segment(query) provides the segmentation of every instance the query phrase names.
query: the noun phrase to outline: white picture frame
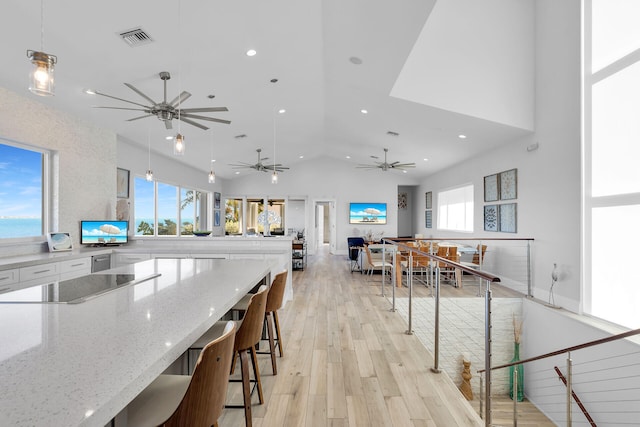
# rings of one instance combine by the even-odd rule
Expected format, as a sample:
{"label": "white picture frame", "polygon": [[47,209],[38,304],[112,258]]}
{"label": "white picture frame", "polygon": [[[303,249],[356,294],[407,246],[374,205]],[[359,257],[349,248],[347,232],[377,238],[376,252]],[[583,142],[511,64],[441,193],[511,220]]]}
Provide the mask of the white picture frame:
{"label": "white picture frame", "polygon": [[52,232],[47,234],[47,239],[49,250],[50,252],[54,252],[71,251],[73,248],[72,239],[70,233],[64,232]]}

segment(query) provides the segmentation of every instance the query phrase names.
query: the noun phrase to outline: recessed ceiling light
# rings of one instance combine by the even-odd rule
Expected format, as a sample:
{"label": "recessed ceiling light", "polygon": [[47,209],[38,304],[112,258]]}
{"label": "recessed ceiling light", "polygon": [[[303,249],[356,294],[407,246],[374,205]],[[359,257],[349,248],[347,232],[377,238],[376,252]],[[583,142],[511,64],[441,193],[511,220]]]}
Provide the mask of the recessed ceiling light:
{"label": "recessed ceiling light", "polygon": [[286,112],[286,110],[284,109],[279,109],[278,112],[280,114],[282,114]]}
{"label": "recessed ceiling light", "polygon": [[408,173],[408,171],[407,170],[403,170],[403,173]]}
{"label": "recessed ceiling light", "polygon": [[173,140],[174,138],[174,136],[168,135],[170,136],[166,136],[165,139],[168,140]]}
{"label": "recessed ceiling light", "polygon": [[368,114],[368,110],[364,109],[362,109],[359,111],[363,114]]}
{"label": "recessed ceiling light", "polygon": [[92,89],[86,89],[83,91],[87,94],[94,95],[96,94],[96,91]]}
{"label": "recessed ceiling light", "polygon": [[425,161],[425,162],[429,160],[428,158],[424,158],[423,161]]}
{"label": "recessed ceiling light", "polygon": [[237,175],[241,173],[238,171],[235,172],[236,176]]}
{"label": "recessed ceiling light", "polygon": [[216,162],[216,159],[212,159],[211,161],[212,163]]}
{"label": "recessed ceiling light", "polygon": [[304,158],[304,155],[300,155],[299,158],[302,159]]}
{"label": "recessed ceiling light", "polygon": [[467,136],[463,134],[459,134],[458,137],[458,138],[462,139],[466,139],[467,137]]}
{"label": "recessed ceiling light", "polygon": [[348,155],[347,154],[346,159],[350,159],[352,157]]}
{"label": "recessed ceiling light", "polygon": [[352,64],[359,65],[363,63],[362,59],[354,56],[353,56],[349,58],[349,60]]}
{"label": "recessed ceiling light", "polygon": [[246,53],[247,56],[251,57],[256,55],[257,53],[257,51],[253,49],[249,49]]}

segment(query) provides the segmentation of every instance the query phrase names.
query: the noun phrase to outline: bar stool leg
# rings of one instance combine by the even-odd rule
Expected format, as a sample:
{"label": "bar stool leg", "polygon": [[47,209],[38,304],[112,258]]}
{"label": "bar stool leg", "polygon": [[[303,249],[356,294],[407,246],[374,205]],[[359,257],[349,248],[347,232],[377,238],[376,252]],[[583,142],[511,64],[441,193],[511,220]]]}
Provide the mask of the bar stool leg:
{"label": "bar stool leg", "polygon": [[277,345],[279,350],[280,357],[283,357],[283,351],[281,334],[280,329],[279,320],[277,311],[273,311],[274,324],[275,323]]}
{"label": "bar stool leg", "polygon": [[252,427],[251,401],[250,380],[249,373],[248,358],[246,350],[240,350],[241,372],[243,388],[244,404],[244,411],[245,415],[246,427]]}
{"label": "bar stool leg", "polygon": [[265,321],[267,328],[267,332],[269,343],[271,361],[272,365],[272,369],[273,375],[277,375],[276,355],[275,351],[274,332],[272,323],[270,313],[265,313]]}
{"label": "bar stool leg", "polygon": [[250,349],[251,353],[251,357],[257,389],[258,389],[259,403],[262,404],[264,403],[263,393],[262,389],[261,380],[257,359],[256,351],[255,346]]}

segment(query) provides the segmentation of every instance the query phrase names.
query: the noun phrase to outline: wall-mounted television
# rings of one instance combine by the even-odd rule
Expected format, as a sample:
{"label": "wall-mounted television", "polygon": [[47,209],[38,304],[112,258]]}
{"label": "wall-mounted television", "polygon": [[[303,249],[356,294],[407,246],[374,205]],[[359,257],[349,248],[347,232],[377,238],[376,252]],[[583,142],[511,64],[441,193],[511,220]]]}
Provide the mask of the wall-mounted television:
{"label": "wall-mounted television", "polygon": [[349,224],[355,224],[370,225],[387,224],[387,203],[350,203],[349,210]]}
{"label": "wall-mounted television", "polygon": [[128,243],[128,221],[120,220],[81,220],[81,232],[80,243],[84,245],[93,245],[97,246],[106,245],[119,245]]}

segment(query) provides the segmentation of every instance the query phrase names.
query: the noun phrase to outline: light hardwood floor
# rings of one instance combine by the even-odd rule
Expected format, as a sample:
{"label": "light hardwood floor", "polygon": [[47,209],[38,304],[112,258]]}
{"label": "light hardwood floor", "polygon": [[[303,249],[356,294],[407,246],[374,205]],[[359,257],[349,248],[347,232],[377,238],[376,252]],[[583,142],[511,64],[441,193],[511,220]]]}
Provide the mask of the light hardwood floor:
{"label": "light hardwood floor", "polygon": [[[400,316],[389,311],[389,302],[380,296],[380,280],[371,281],[359,273],[350,273],[346,257],[330,255],[324,250],[310,258],[306,270],[293,272],[294,297],[280,313],[285,355],[278,359],[278,376],[272,376],[268,356],[261,356],[260,362],[265,400],[263,405],[257,404],[257,395],[253,399],[253,421],[256,426],[426,426],[433,427],[480,426],[484,424],[447,375],[431,373],[430,368],[433,358],[414,335],[406,335],[406,326]],[[219,426],[245,426],[242,409],[225,409]],[[241,389],[231,383],[227,403],[241,402]]]}

